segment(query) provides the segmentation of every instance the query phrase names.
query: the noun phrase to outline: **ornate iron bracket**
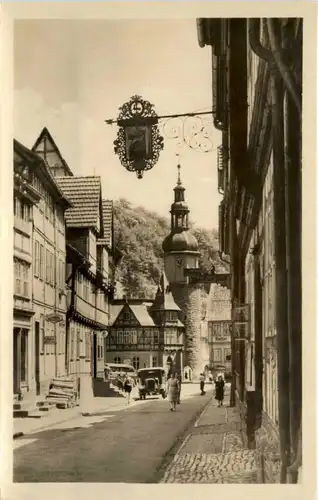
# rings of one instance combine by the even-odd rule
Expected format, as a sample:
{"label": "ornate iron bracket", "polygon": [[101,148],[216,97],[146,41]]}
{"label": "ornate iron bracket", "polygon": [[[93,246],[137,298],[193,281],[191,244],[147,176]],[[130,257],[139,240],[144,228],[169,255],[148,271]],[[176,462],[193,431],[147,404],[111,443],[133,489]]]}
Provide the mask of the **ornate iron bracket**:
{"label": "ornate iron bracket", "polygon": [[119,128],[114,145],[114,151],[118,156],[122,165],[129,171],[135,171],[138,178],[143,178],[143,172],[151,169],[157,162],[164,145],[163,134],[166,138],[178,140],[178,147],[185,145],[196,151],[206,153],[213,150],[213,144],[211,139],[212,133],[213,120],[205,120],[204,115],[212,115],[212,111],[187,113],[158,116],[154,109],[154,105],[136,95],[120,107],[118,118],[105,120],[106,124],[110,125],[117,124]]}

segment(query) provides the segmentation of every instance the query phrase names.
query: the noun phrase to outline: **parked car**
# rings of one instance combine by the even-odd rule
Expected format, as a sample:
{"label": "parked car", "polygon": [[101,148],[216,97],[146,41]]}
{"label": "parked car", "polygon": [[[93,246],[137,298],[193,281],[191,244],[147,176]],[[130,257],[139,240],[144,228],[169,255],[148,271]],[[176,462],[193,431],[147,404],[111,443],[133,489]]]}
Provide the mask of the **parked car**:
{"label": "parked car", "polygon": [[166,387],[167,375],[165,369],[161,367],[154,367],[150,368],[145,368],[138,370],[137,374],[138,380],[138,387],[139,395],[140,399],[146,399],[146,395],[158,395],[163,397],[161,398],[166,398]]}
{"label": "parked car", "polygon": [[117,386],[121,389],[123,389],[123,381],[126,373],[128,373],[135,382],[136,384],[137,378],[137,373],[134,367],[127,364],[107,363],[106,362],[104,371],[105,375],[105,380],[110,380],[113,384]]}

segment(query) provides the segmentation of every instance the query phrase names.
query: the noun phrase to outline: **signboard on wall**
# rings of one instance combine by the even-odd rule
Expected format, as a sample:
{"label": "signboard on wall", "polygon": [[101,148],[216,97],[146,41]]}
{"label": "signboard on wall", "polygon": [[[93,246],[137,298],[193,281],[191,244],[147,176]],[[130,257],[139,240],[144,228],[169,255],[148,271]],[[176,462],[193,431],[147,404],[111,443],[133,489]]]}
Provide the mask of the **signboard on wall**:
{"label": "signboard on wall", "polygon": [[44,344],[55,344],[55,336],[44,336],[44,340],[43,338]]}

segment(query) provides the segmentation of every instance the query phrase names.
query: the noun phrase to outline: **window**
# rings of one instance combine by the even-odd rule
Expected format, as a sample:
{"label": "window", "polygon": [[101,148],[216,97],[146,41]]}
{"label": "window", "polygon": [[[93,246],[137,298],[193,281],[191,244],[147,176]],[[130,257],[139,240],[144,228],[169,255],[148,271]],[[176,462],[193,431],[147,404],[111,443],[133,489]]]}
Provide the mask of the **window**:
{"label": "window", "polygon": [[123,340],[123,332],[122,330],[118,330],[117,335],[117,342],[118,344],[122,344],[124,343]]}
{"label": "window", "polygon": [[221,349],[214,349],[213,352],[213,360],[216,362],[221,362],[222,359],[221,354]]}
{"label": "window", "polygon": [[91,343],[90,332],[91,331],[87,330],[85,336],[85,344],[86,350],[85,355],[88,360],[91,358]]}
{"label": "window", "polygon": [[119,357],[115,357],[114,359],[114,363],[119,364],[121,363],[121,358]]}
{"label": "window", "polygon": [[51,253],[51,285],[54,286],[55,286],[56,282],[55,284],[55,261],[53,253]]}
{"label": "window", "polygon": [[139,357],[133,357],[133,368],[134,366],[135,370],[138,370],[140,365],[140,361]]}
{"label": "window", "polygon": [[154,344],[158,344],[159,342],[159,332],[158,330],[154,330],[153,335],[153,340]]}
{"label": "window", "polygon": [[21,295],[22,290],[21,289],[21,266],[20,262],[16,261],[15,264],[15,292],[17,295]]}
{"label": "window", "polygon": [[129,331],[126,331],[126,329],[123,333],[123,342],[124,344],[128,344],[129,342]]}
{"label": "window", "polygon": [[28,297],[29,295],[29,269],[25,264],[23,267],[23,295],[24,297]]}
{"label": "window", "polygon": [[40,249],[39,251],[40,246],[38,241],[35,241],[34,244],[34,276],[38,277],[39,275],[39,264],[40,254],[39,256],[40,251]]}
{"label": "window", "polygon": [[157,366],[157,357],[153,356],[152,361],[152,366],[155,367]]}
{"label": "window", "polygon": [[231,361],[231,349],[224,349],[224,354],[226,362],[227,361]]}
{"label": "window", "polygon": [[130,319],[130,313],[131,312],[127,311],[123,313],[123,317],[124,321],[129,321]]}
{"label": "window", "polygon": [[83,292],[83,296],[84,300],[88,301],[88,282],[86,278],[84,276],[83,281],[83,288],[84,286]]}
{"label": "window", "polygon": [[50,261],[49,252],[46,248],[46,282],[49,283],[50,281]]}
{"label": "window", "polygon": [[169,330],[165,332],[165,344],[176,344],[177,342],[177,335],[175,330],[171,330],[170,332]]}
{"label": "window", "polygon": [[45,246],[41,245],[39,247],[39,275],[40,279],[43,279],[44,277],[44,247]]}

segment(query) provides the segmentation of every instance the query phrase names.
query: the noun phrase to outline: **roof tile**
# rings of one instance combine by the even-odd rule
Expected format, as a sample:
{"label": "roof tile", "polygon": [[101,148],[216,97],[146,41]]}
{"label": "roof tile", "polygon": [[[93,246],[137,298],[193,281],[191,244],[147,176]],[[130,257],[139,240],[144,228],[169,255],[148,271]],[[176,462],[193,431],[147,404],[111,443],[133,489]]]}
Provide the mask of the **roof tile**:
{"label": "roof tile", "polygon": [[104,225],[104,237],[107,241],[109,247],[112,247],[112,236],[113,214],[113,202],[110,200],[103,199],[102,202],[103,223]]}
{"label": "roof tile", "polygon": [[99,213],[99,207],[101,188],[101,181],[100,177],[93,176],[77,177],[65,176],[55,178],[66,197],[71,201],[72,207],[66,211],[65,216],[67,227],[92,227],[97,226],[97,224]]}

